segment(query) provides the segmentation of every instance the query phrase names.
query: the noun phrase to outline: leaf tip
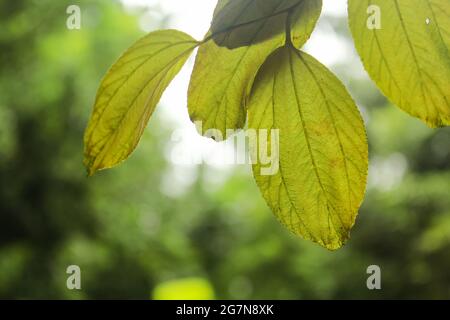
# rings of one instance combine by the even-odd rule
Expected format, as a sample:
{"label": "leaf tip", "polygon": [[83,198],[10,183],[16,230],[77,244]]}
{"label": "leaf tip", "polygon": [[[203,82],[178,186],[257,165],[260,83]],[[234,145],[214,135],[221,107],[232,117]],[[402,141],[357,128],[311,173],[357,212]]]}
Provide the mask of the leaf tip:
{"label": "leaf tip", "polygon": [[86,177],[89,178],[93,176],[98,170],[92,166],[92,163],[93,161],[87,158],[85,158],[83,162],[84,168],[85,166],[86,173]]}

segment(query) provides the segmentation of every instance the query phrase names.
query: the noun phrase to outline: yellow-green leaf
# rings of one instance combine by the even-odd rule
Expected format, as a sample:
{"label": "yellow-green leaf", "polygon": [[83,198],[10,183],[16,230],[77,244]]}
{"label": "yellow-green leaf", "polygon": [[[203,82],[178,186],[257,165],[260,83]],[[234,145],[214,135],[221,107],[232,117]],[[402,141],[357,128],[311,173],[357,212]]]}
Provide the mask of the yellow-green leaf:
{"label": "yellow-green leaf", "polygon": [[[238,129],[244,126],[246,119],[246,101],[257,72],[268,56],[274,51],[285,44],[285,31],[288,15],[291,13],[292,39],[297,47],[301,47],[309,38],[320,15],[322,4],[321,0],[307,0],[285,1],[273,1],[278,4],[280,8],[290,8],[294,2],[298,4],[293,11],[285,10],[281,13],[277,11],[278,6],[271,6],[273,14],[260,18],[249,10],[245,10],[239,19],[248,22],[243,25],[225,24],[227,32],[221,33],[223,41],[236,38],[243,39],[247,45],[236,48],[230,49],[216,41],[208,41],[199,48],[194,69],[191,78],[188,97],[188,109],[192,121],[201,121],[203,130],[214,129],[220,130],[224,137],[227,129]],[[228,5],[244,3],[240,1],[219,1],[214,17],[221,16],[221,9],[226,10]],[[211,32],[207,34],[207,39],[211,39]],[[279,30],[278,34],[273,34],[273,30]],[[252,22],[256,17],[256,22]]]}
{"label": "yellow-green leaf", "polygon": [[290,19],[290,25],[291,41],[296,48],[302,48],[304,44],[308,41],[311,35],[314,30],[321,13],[322,9],[322,0],[303,0],[296,9],[292,11]]}
{"label": "yellow-green leaf", "polygon": [[340,248],[349,237],[349,232],[354,224],[365,190],[368,167],[368,145],[363,120],[354,102],[341,82],[325,67],[312,57],[291,47],[287,46],[277,50],[262,67],[257,77],[251,94],[249,106],[249,128],[259,130],[279,130],[279,142],[277,148],[272,147],[272,135],[268,134],[267,143],[260,139],[257,146],[253,145],[252,154],[257,155],[267,148],[271,152],[279,152],[279,170],[270,174],[264,174],[264,167],[259,160],[253,157],[255,164],[253,168],[255,179],[267,203],[281,223],[294,233],[332,250]]}
{"label": "yellow-green leaf", "polygon": [[189,56],[198,44],[193,38],[182,32],[174,30],[164,30],[151,33],[141,39],[126,51],[112,67],[102,81],[98,90],[93,112],[85,133],[85,158],[84,163],[90,176],[98,170],[113,167],[128,157],[136,147],[152,113],[160,99],[163,92],[184,64]]}
{"label": "yellow-green leaf", "polygon": [[450,125],[450,0],[349,0],[349,12],[350,26],[356,46],[366,69],[378,86],[391,101],[410,114],[422,120],[432,127]]}

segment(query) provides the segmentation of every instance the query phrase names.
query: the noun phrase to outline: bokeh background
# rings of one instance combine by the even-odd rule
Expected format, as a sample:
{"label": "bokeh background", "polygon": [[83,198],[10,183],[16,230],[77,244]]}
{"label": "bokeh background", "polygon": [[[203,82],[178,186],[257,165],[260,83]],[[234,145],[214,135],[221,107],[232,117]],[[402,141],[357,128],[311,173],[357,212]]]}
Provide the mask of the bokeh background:
{"label": "bokeh background", "polygon": [[[337,73],[346,84],[361,108],[367,123],[371,156],[370,175],[367,195],[349,243],[338,252],[330,252],[290,234],[277,222],[265,204],[253,180],[248,166],[226,166],[213,162],[190,166],[173,163],[170,154],[177,145],[172,136],[174,131],[186,129],[187,145],[192,152],[212,152],[210,142],[195,135],[186,113],[186,85],[192,60],[165,95],[135,154],[122,166],[88,179],[82,165],[83,148],[82,137],[100,79],[119,54],[147,31],[183,25],[198,37],[208,28],[203,23],[211,18],[215,0],[150,0],[146,1],[74,0],[0,0],[0,298],[104,299],[109,298],[142,299],[200,298],[213,299],[277,299],[450,298],[450,128],[433,130],[398,110],[382,96],[364,72],[353,48],[345,16],[345,1],[325,0],[325,11],[308,49]],[[374,263],[382,269],[382,290],[368,291],[366,268]],[[68,30],[66,8],[72,4],[80,5],[82,12],[82,30]],[[66,268],[73,264],[80,265],[82,274],[82,290],[68,290]]]}

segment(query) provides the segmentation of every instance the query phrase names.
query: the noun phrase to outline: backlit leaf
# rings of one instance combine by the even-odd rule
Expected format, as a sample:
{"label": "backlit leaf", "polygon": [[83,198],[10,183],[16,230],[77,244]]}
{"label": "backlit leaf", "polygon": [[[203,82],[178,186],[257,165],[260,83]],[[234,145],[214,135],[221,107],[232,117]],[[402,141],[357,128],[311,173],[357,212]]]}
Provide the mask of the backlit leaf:
{"label": "backlit leaf", "polygon": [[[327,69],[312,57],[289,46],[279,49],[271,56],[258,73],[250,99],[249,108],[249,128],[260,130],[279,129],[279,169],[271,175],[262,173],[264,166],[259,159],[253,168],[256,181],[266,201],[281,223],[294,233],[319,244],[331,250],[337,249],[344,244],[354,223],[364,195],[368,165],[368,148],[364,124],[358,109],[342,83]],[[252,154],[257,155],[267,147],[271,152],[278,152],[272,147],[272,136],[268,134],[269,138],[266,145],[260,138],[257,149],[253,144]]]}
{"label": "backlit leaf", "polygon": [[[357,49],[367,71],[382,91],[391,101],[410,114],[424,121],[431,127],[450,125],[450,0],[349,0],[349,12],[350,26]],[[378,29],[372,19],[379,19]],[[372,10],[379,8],[378,13]]]}
{"label": "backlit leaf", "polygon": [[90,176],[100,169],[113,167],[127,158],[136,147],[152,113],[166,88],[184,64],[189,56],[198,44],[192,37],[179,31],[171,30],[164,30],[151,33],[139,40],[119,58],[109,71],[103,80],[98,90],[93,112],[85,134],[85,158],[84,163]]}
{"label": "backlit leaf", "polygon": [[[291,13],[292,39],[297,47],[301,47],[308,39],[313,30],[321,11],[322,2],[317,0],[275,1],[247,1],[225,0],[218,3],[213,21],[212,30],[217,29],[229,31],[220,33],[220,38],[208,41],[199,48],[189,88],[188,103],[189,113],[192,121],[201,121],[204,131],[211,129],[219,129],[225,138],[226,129],[238,129],[244,126],[246,119],[246,101],[257,72],[268,56],[274,51],[285,44],[285,34],[288,15]],[[240,8],[246,2],[257,11],[244,10],[239,17],[240,25],[231,24],[227,22],[231,13],[221,13],[232,8]],[[257,4],[267,10],[263,12],[257,8]],[[291,11],[285,9],[291,8],[294,3],[298,5]],[[227,48],[226,44],[233,44],[234,49]],[[215,20],[223,21],[223,25]],[[211,31],[206,38],[211,37]],[[224,43],[218,42],[221,38]],[[246,21],[242,27],[242,21]],[[278,30],[274,35],[274,30]]]}

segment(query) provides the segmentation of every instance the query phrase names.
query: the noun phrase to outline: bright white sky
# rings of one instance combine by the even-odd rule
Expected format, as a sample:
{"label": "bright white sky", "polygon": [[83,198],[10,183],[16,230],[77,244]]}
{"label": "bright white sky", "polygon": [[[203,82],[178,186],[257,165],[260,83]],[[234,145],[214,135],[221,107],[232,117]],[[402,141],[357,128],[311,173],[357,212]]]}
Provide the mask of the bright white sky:
{"label": "bright white sky", "polygon": [[[218,144],[198,135],[194,126],[189,119],[187,111],[187,89],[195,55],[193,55],[185,67],[174,80],[164,94],[157,112],[165,120],[173,124],[175,131],[172,140],[176,140],[176,137],[183,136],[183,140],[170,143],[167,152],[168,160],[174,161],[173,152],[195,155],[201,154],[207,164],[220,171],[227,171],[233,169],[223,161],[233,150],[231,145]],[[202,38],[209,28],[214,8],[217,0],[122,0],[127,7],[160,7],[162,11],[170,16],[167,27],[182,30],[198,39]],[[342,39],[339,39],[327,22],[321,19],[312,37],[304,49],[326,65],[330,66],[350,54]],[[347,0],[324,0],[323,15],[341,16],[346,14],[347,6]],[[141,27],[146,31],[152,31],[145,26],[151,25],[151,15],[144,15],[141,20]],[[175,162],[175,167],[179,167],[180,163]]]}

